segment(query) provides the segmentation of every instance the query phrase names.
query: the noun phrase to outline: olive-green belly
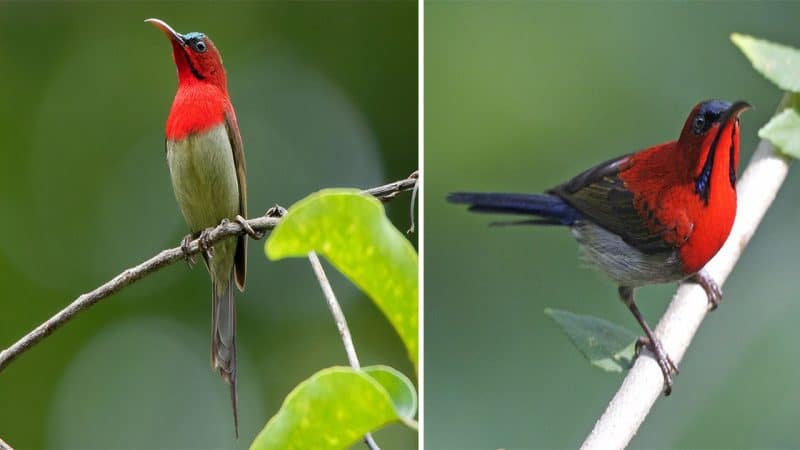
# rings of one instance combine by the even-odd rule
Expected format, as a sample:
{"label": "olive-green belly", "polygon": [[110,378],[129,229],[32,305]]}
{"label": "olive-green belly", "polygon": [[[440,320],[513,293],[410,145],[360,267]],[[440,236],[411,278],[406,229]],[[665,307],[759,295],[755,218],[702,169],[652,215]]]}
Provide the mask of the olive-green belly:
{"label": "olive-green belly", "polygon": [[[203,133],[191,135],[180,141],[167,141],[167,159],[175,195],[182,213],[192,232],[196,232],[218,225],[222,219],[233,219],[239,212],[239,195],[237,177],[233,155],[225,126],[221,124]],[[236,243],[235,239],[228,239],[214,246],[212,270],[220,280],[228,278],[232,266]]]}

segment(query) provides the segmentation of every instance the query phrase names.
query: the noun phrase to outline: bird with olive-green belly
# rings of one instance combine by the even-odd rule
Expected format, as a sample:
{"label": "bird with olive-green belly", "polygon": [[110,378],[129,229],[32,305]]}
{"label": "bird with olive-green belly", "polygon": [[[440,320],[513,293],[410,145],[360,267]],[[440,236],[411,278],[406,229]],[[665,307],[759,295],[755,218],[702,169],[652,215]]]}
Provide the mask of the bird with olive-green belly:
{"label": "bird with olive-green belly", "polygon": [[220,54],[210,39],[202,33],[179,34],[160,19],[147,19],[165,33],[170,40],[178,73],[178,88],[166,125],[166,155],[171,179],[177,201],[191,232],[184,240],[182,246],[188,256],[188,243],[199,234],[204,259],[212,282],[212,325],[211,364],[230,386],[236,436],[238,436],[236,345],[235,338],[236,321],[233,288],[235,283],[240,290],[244,290],[246,267],[246,240],[244,236],[229,237],[211,246],[206,230],[226,220],[236,220],[252,235],[253,231],[246,223],[246,186],[244,154],[236,117],[228,94],[226,77]]}

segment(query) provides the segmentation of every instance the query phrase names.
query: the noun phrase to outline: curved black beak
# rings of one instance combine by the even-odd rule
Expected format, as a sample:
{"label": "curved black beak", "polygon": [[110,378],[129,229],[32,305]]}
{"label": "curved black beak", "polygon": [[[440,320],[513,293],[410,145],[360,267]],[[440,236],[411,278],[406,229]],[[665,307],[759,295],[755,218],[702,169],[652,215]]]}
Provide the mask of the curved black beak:
{"label": "curved black beak", "polygon": [[724,124],[733,118],[736,118],[742,112],[753,107],[751,104],[745,101],[736,101],[725,111],[719,121]]}
{"label": "curved black beak", "polygon": [[165,22],[159,19],[155,18],[145,19],[144,23],[145,22],[150,23],[163,31],[168,37],[183,46],[185,42],[184,36],[178,33],[171,27]]}
{"label": "curved black beak", "polygon": [[723,131],[731,120],[737,120],[740,113],[747,109],[752,108],[752,105],[745,101],[736,101],[722,113],[718,121],[716,122],[719,126],[712,142],[711,147],[710,154],[713,154],[717,146]]}

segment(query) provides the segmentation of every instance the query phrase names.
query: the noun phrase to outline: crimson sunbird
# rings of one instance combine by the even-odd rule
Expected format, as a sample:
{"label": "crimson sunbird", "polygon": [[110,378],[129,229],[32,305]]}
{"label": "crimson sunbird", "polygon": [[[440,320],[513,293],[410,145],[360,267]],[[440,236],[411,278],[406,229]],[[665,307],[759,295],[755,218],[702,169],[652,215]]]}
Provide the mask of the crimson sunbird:
{"label": "crimson sunbird", "polygon": [[158,18],[145,20],[161,29],[171,42],[173,57],[178,72],[178,87],[166,124],[166,156],[174,192],[181,211],[191,231],[183,240],[184,252],[188,251],[188,243],[199,235],[205,264],[212,282],[212,320],[211,365],[230,386],[235,432],[238,438],[236,344],[235,337],[236,319],[233,287],[235,282],[240,291],[244,291],[246,268],[246,238],[242,236],[228,238],[211,247],[203,230],[213,227],[227,220],[237,220],[251,235],[253,231],[243,219],[247,213],[245,163],[242,142],[235,113],[228,93],[226,75],[219,52],[207,36],[197,32],[180,34]]}
{"label": "crimson sunbird", "polygon": [[696,105],[686,120],[678,139],[606,161],[543,194],[475,193],[462,192],[449,194],[448,201],[470,205],[469,210],[484,213],[503,213],[533,216],[532,219],[501,223],[508,225],[527,224],[568,226],[588,262],[603,271],[619,285],[618,294],[644,331],[645,336],[637,342],[637,349],[644,345],[654,353],[663,374],[665,395],[669,395],[677,367],[669,357],[640,312],[634,300],[634,290],[641,286],[687,280],[695,281],[704,288],[712,309],[717,307],[722,295],[720,287],[702,268],[716,254],[728,237],[734,221],[737,204],[735,187],[739,154],[740,126],[739,114],[751,105],[742,101],[731,103],[719,100],[708,100]]}

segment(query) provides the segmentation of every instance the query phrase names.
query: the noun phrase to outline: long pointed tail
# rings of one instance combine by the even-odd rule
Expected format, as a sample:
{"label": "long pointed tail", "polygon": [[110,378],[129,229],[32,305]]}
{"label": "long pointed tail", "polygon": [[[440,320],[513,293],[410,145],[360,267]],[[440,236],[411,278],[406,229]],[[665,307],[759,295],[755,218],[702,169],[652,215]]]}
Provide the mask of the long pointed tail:
{"label": "long pointed tail", "polygon": [[571,225],[581,218],[581,214],[575,209],[557,196],[546,194],[525,194],[457,192],[450,194],[447,198],[448,202],[469,205],[469,211],[485,213],[499,213],[538,216],[540,219],[518,221],[504,224],[540,224]]}
{"label": "long pointed tail", "polygon": [[229,384],[234,420],[235,434],[238,439],[238,411],[236,349],[235,334],[236,330],[235,303],[233,292],[233,272],[230,277],[221,283],[214,279],[213,286],[212,317],[212,338],[211,351],[212,367],[216,369],[225,382]]}

